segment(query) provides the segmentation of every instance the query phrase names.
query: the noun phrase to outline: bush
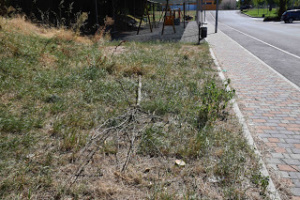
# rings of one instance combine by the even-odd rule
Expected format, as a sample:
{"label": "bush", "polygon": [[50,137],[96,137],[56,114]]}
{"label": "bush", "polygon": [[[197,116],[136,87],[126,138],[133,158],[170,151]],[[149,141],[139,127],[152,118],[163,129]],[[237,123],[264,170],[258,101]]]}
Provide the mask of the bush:
{"label": "bush", "polygon": [[268,21],[280,21],[280,17],[276,16],[277,17],[272,17],[269,16],[265,17],[263,21],[265,22]]}
{"label": "bush", "polygon": [[204,90],[202,97],[202,105],[201,105],[199,113],[198,118],[199,127],[202,128],[209,122],[210,123],[214,122],[217,118],[224,119],[225,119],[226,112],[225,111],[229,102],[233,97],[235,95],[235,91],[233,90],[234,91],[227,90],[227,86],[231,83],[229,78],[224,85],[224,88],[219,88],[213,80],[208,81],[205,85]]}

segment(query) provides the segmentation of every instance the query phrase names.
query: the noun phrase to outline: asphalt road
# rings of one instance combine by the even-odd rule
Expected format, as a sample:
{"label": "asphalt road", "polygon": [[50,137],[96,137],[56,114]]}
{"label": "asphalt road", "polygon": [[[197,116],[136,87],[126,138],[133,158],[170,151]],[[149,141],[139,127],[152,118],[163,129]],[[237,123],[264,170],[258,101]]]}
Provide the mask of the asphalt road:
{"label": "asphalt road", "polygon": [[[292,82],[300,87],[300,21],[295,21],[291,24],[286,24],[283,22],[264,22],[259,18],[251,18],[239,13],[239,11],[219,11],[219,21],[218,28],[238,43],[263,61]],[[206,18],[209,23],[214,23],[215,12],[207,12]]]}

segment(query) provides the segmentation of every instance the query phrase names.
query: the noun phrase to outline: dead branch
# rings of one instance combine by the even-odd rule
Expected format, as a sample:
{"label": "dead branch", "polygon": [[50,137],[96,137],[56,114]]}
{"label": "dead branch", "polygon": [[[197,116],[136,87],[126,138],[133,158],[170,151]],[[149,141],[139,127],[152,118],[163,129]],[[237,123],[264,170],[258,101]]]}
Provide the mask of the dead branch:
{"label": "dead branch", "polygon": [[[105,141],[113,134],[116,134],[112,136],[116,137],[117,152],[116,157],[117,167],[121,172],[125,171],[129,163],[133,153],[135,152],[135,147],[137,139],[145,130],[150,124],[154,124],[163,120],[159,117],[152,113],[146,112],[141,109],[140,105],[142,98],[142,78],[140,75],[138,78],[138,85],[136,91],[136,106],[130,108],[123,114],[109,119],[92,131],[92,134],[89,140],[86,144],[81,150],[76,160],[79,164],[78,168],[67,184],[70,183],[70,187],[78,180],[79,176],[83,173],[85,168],[88,164],[92,160],[94,155],[99,151]],[[119,151],[119,139],[121,133],[125,133],[128,137],[129,145],[128,151],[127,151],[124,163],[121,164],[118,153]],[[126,96],[128,104],[130,104],[124,88],[121,82],[119,82]],[[165,159],[164,155],[160,151],[158,147],[153,144],[161,156]],[[122,166],[122,169],[118,168]]]}
{"label": "dead branch", "polygon": [[115,47],[115,49],[112,54],[113,57],[114,55],[114,54],[119,46],[120,46],[127,41],[123,40]]}
{"label": "dead branch", "polygon": [[130,142],[130,147],[129,147],[125,163],[123,165],[121,172],[123,172],[126,168],[126,167],[129,162],[134,146],[134,144],[136,137],[134,130],[135,130],[135,126],[134,125],[133,135]]}

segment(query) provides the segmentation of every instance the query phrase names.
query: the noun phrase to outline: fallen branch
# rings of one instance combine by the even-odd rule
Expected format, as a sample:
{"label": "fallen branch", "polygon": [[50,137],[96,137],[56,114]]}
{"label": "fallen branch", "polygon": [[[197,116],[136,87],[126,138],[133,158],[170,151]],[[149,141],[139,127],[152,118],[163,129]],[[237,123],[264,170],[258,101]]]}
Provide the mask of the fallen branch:
{"label": "fallen branch", "polygon": [[[117,152],[115,155],[116,157],[117,167],[121,172],[125,171],[135,150],[135,144],[138,138],[145,130],[150,124],[154,125],[157,121],[162,122],[160,121],[164,120],[157,116],[152,113],[142,111],[140,106],[142,99],[142,78],[140,75],[138,78],[138,85],[136,91],[136,106],[130,107],[125,113],[121,115],[107,120],[97,128],[92,131],[93,133],[89,140],[86,144],[81,150],[78,157],[77,156],[76,162],[79,162],[79,166],[68,182],[70,187],[75,183],[84,171],[85,168],[92,159],[97,152],[102,147],[104,143],[111,135],[115,138],[116,137]],[[129,146],[128,150],[125,157],[119,157],[118,153],[119,151],[119,141],[121,136],[126,134],[128,136]],[[153,144],[161,156],[165,159],[164,155],[160,151],[158,147]],[[126,93],[121,82],[119,82],[125,93]],[[128,104],[130,100],[127,98]]]}
{"label": "fallen branch", "polygon": [[121,172],[123,172],[125,170],[128,163],[130,159],[132,151],[134,147],[134,143],[136,138],[135,133],[133,130],[133,135],[130,142],[130,147],[129,147],[125,163],[123,165]]}

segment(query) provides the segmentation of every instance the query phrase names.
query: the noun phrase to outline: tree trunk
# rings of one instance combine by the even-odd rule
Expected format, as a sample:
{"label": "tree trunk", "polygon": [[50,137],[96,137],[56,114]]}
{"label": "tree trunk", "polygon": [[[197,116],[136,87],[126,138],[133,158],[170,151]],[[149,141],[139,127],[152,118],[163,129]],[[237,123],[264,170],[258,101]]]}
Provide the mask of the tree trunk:
{"label": "tree trunk", "polygon": [[282,15],[286,10],[287,1],[285,0],[280,0],[279,3],[278,17],[281,17]]}

